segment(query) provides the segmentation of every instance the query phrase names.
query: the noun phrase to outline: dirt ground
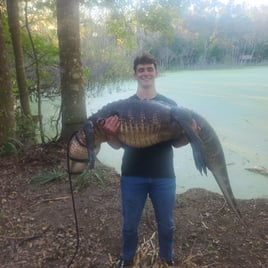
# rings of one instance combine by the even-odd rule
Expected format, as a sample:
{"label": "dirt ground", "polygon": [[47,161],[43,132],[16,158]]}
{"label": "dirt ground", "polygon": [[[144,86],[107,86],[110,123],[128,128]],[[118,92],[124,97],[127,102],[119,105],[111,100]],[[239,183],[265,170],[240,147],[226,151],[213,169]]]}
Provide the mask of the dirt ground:
{"label": "dirt ground", "polygon": [[[65,146],[58,144],[39,146],[29,149],[24,155],[17,157],[1,157],[0,162],[1,171],[0,176],[0,267],[10,268],[19,267],[27,268],[48,267],[86,267],[95,268],[115,267],[120,256],[121,244],[121,212],[119,182],[119,175],[113,170],[98,164],[99,174],[91,179],[87,186],[82,186],[80,190],[74,185],[79,235],[79,245],[77,245],[77,236],[68,176],[42,185],[30,183],[33,177],[48,171],[64,171],[66,160]],[[268,267],[268,200],[238,200],[239,207],[248,226],[244,227],[226,205],[222,196],[202,189],[193,189],[177,196],[177,203],[175,211],[175,217],[176,225],[174,250],[177,267],[226,267],[234,268],[243,267],[247,268]],[[135,267],[163,267],[157,257],[157,232],[152,208],[149,201],[144,211],[140,227],[140,246],[137,254]]]}

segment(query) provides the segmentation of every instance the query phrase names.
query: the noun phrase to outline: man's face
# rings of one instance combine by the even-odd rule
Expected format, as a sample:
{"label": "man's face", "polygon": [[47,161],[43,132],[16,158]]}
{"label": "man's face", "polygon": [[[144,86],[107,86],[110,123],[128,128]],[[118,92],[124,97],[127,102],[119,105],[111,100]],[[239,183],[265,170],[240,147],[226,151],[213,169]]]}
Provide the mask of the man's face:
{"label": "man's face", "polygon": [[154,85],[154,81],[157,76],[157,72],[154,65],[152,64],[141,64],[137,65],[136,71],[134,75],[135,79],[137,80],[139,85],[143,88],[149,88],[153,86]]}

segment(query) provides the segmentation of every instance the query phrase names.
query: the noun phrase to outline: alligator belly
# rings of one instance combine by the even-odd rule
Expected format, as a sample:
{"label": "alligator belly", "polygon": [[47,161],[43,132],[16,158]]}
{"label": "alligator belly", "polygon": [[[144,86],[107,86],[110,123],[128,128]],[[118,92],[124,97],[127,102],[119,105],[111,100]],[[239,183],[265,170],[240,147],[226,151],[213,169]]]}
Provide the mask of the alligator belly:
{"label": "alligator belly", "polygon": [[170,140],[175,140],[179,138],[181,134],[181,129],[178,124],[172,124],[168,126],[162,127],[166,125],[162,122],[158,125],[142,124],[141,123],[133,124],[122,124],[119,132],[117,136],[120,141],[124,144],[129,146],[141,148],[151,146],[156,144],[162,142]]}

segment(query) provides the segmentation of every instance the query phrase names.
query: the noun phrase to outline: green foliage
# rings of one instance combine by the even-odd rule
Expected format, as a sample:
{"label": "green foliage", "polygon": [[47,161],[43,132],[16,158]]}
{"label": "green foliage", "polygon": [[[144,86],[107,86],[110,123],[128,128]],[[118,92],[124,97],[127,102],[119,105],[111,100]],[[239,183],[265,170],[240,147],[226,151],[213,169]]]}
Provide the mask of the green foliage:
{"label": "green foliage", "polygon": [[95,39],[93,44],[87,39],[83,40],[82,44],[87,46],[88,53],[83,58],[83,65],[85,70],[84,75],[87,88],[91,93],[96,94],[100,94],[106,85],[110,85],[112,88],[116,88],[118,84],[123,81],[129,79],[131,71],[131,64],[132,64],[126,54],[126,52],[123,48],[119,47],[114,44],[110,45],[109,50],[103,49],[102,38],[97,40]]}
{"label": "green foliage", "polygon": [[[21,38],[24,55],[25,69],[27,78],[27,82],[31,99],[36,96],[37,84],[35,56],[33,52],[32,47],[27,28],[29,28],[34,45],[38,63],[40,86],[40,93],[46,95],[51,95],[51,89],[55,93],[55,88],[59,88],[58,51],[58,45],[56,23],[55,0],[39,0],[32,2],[28,1],[27,14],[25,10],[26,5],[23,1],[19,3],[20,17],[20,23],[23,27],[21,27]],[[17,92],[16,86],[16,82],[14,82],[14,87]],[[27,27],[24,25],[28,22]],[[14,60],[11,61],[13,64]],[[15,74],[14,70],[13,74]]]}
{"label": "green foliage", "polygon": [[[58,48],[55,37],[45,35],[37,34],[33,34],[33,40],[35,47],[38,60],[40,78],[41,82],[41,90],[43,94],[50,83],[52,88],[55,84],[55,80],[58,80],[59,71],[55,71],[55,66],[58,66],[58,60],[59,62],[58,53]],[[31,88],[35,88],[36,80],[34,68],[34,58],[31,44],[27,34],[24,30],[22,33],[22,45],[24,49],[24,52],[26,56],[27,74],[29,85]]]}
{"label": "green foliage", "polygon": [[35,131],[37,128],[38,121],[38,117],[32,116],[26,116],[22,114],[19,107],[18,107],[16,111],[16,136],[19,141],[26,146],[30,145],[35,143],[35,139],[36,139],[35,135]]}
{"label": "green foliage", "polygon": [[174,18],[177,18],[177,15],[174,9],[174,8],[163,6],[161,6],[157,4],[151,4],[153,5],[149,5],[144,8],[137,11],[136,16],[138,26],[143,28],[146,32],[147,31],[160,34],[167,43],[169,43],[173,40],[175,32],[175,30],[173,26],[173,22]]}
{"label": "green foliage", "polygon": [[50,171],[44,171],[44,172],[33,177],[30,182],[31,184],[40,185],[46,184],[53,181],[57,181],[62,180],[65,178],[66,174],[67,173],[60,170],[52,170]]}
{"label": "green foliage", "polygon": [[1,146],[0,147],[0,158],[1,156],[10,155],[14,155],[18,156],[22,151],[24,146],[20,141],[14,138],[9,138],[7,142]]}
{"label": "green foliage", "polygon": [[225,50],[224,47],[220,44],[215,43],[209,48],[208,55],[208,62],[211,63],[223,63],[224,61]]}
{"label": "green foliage", "polygon": [[268,59],[268,39],[267,42],[263,42],[258,44],[255,51],[254,55],[258,61],[262,61],[260,60],[263,59],[267,61]]}
{"label": "green foliage", "polygon": [[11,44],[11,37],[9,33],[8,19],[6,15],[2,16],[2,23],[3,27],[4,37],[6,44],[12,45]]}
{"label": "green foliage", "polygon": [[[55,64],[56,60],[58,60],[58,49],[57,45],[55,41],[52,37],[44,35],[36,34],[33,36],[33,40],[39,60],[40,60],[43,65],[50,65]],[[26,35],[28,34],[24,32],[23,44],[26,54],[31,56],[30,57],[32,58],[32,52],[31,45],[29,39]]]}
{"label": "green foliage", "polygon": [[111,35],[115,38],[117,45],[121,46],[128,50],[130,49],[134,49],[136,46],[136,38],[132,29],[131,28],[131,22],[127,21],[126,17],[117,13],[118,14],[113,14],[106,22],[106,29],[107,33]]}
{"label": "green foliage", "polygon": [[105,174],[101,168],[99,168],[95,167],[94,169],[90,170],[88,169],[81,174],[77,176],[75,183],[75,188],[76,186],[77,191],[81,191],[82,189],[87,187],[94,183],[98,183],[99,184],[103,187],[105,186]]}

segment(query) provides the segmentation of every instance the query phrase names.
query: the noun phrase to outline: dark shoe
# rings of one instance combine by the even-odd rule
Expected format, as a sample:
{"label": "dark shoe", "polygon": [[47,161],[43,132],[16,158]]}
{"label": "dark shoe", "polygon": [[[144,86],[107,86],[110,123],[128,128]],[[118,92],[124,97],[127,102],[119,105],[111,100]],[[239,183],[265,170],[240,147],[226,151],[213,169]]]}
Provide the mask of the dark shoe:
{"label": "dark shoe", "polygon": [[162,261],[169,266],[175,266],[175,262],[173,260],[170,260],[166,261]]}
{"label": "dark shoe", "polygon": [[121,259],[119,263],[119,264],[118,268],[131,267],[132,267],[134,263],[133,260],[125,260]]}

